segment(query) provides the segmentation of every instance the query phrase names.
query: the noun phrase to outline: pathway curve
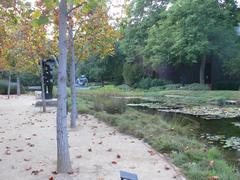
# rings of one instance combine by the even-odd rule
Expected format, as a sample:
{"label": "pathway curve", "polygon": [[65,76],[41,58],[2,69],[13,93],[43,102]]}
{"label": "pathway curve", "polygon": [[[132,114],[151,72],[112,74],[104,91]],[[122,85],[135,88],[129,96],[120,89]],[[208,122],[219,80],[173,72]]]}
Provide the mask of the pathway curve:
{"label": "pathway curve", "polygon": [[79,117],[79,125],[77,129],[73,130],[69,129],[69,135],[70,153],[74,174],[68,176],[58,175],[54,175],[56,164],[56,128],[55,126],[56,108],[49,108],[47,113],[41,113],[41,109],[34,106],[35,100],[34,96],[25,96],[20,97],[14,96],[9,100],[4,96],[0,96],[0,179],[23,180],[41,179],[42,180],[51,178],[56,179],[97,180],[119,180],[119,171],[122,170],[135,173],[138,175],[139,180],[161,180],[184,179],[176,168],[161,155],[156,152],[140,140],[117,132],[117,130],[108,126],[104,123],[89,115],[83,115]]}

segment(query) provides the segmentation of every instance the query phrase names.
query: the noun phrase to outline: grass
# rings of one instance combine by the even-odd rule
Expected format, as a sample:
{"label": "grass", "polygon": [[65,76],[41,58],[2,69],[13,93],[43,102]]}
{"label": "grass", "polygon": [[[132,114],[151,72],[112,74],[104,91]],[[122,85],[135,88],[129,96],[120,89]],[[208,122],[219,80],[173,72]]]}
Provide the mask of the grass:
{"label": "grass", "polygon": [[[119,131],[142,139],[156,150],[162,153],[167,153],[175,165],[182,168],[187,178],[191,180],[205,180],[213,176],[217,176],[221,179],[228,180],[235,180],[239,179],[240,175],[234,168],[226,162],[222,156],[222,153],[216,148],[207,147],[203,142],[199,141],[192,131],[192,123],[184,123],[180,121],[167,121],[162,117],[158,115],[153,115],[140,112],[131,108],[127,108],[126,110],[119,113],[113,113],[104,111],[104,109],[97,111],[95,106],[100,104],[107,106],[113,106],[123,105],[120,103],[104,103],[104,96],[109,102],[109,96],[135,96],[152,95],[151,92],[147,92],[144,95],[143,91],[130,91],[126,92],[112,87],[106,87],[96,90],[82,91],[78,93],[78,111],[82,113],[89,113],[111,125],[117,127]],[[189,91],[165,91],[161,92],[155,92],[154,95],[159,96],[166,94],[171,94],[186,95],[197,98],[197,96],[207,100],[210,96],[214,99],[222,98],[221,94],[225,98],[236,97],[237,92],[219,91],[221,92],[194,92],[189,93]],[[100,95],[100,99],[96,100]]]}
{"label": "grass", "polygon": [[[240,100],[240,91],[212,91],[202,90],[198,91],[184,90],[160,90],[156,91],[156,90],[152,91],[150,90],[134,89],[124,90],[111,85],[109,85],[102,88],[95,88],[97,89],[79,91],[79,96],[105,96],[134,97],[138,97],[147,98],[151,100],[160,101],[162,101],[172,105],[175,104],[192,105],[196,105],[217,104],[221,101],[233,99],[236,100]],[[171,96],[166,96],[166,95],[170,95]]]}

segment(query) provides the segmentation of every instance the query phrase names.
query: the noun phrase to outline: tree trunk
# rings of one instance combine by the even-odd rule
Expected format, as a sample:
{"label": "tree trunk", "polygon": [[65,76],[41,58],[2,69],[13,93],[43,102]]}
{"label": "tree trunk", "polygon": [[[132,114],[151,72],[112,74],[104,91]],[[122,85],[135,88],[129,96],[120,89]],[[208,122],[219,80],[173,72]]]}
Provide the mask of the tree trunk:
{"label": "tree trunk", "polygon": [[17,73],[17,95],[20,96],[21,95],[20,82],[20,75],[21,74]]}
{"label": "tree trunk", "polygon": [[101,78],[101,86],[104,87],[104,79],[102,75]]}
{"label": "tree trunk", "polygon": [[205,72],[206,60],[206,56],[205,56],[201,59],[200,72],[200,84],[205,84]]}
{"label": "tree trunk", "polygon": [[[76,84],[75,80],[76,74],[75,62],[74,47],[73,27],[71,23],[70,22],[69,29],[69,53],[71,61],[70,73],[70,77],[71,95],[71,103],[72,107],[71,112],[71,128],[75,128],[76,127],[77,113],[76,94],[76,88],[75,84]],[[74,8],[73,7],[73,5],[71,1],[70,9]],[[70,13],[71,19],[73,16],[73,12]]]}
{"label": "tree trunk", "polygon": [[67,173],[71,171],[72,171],[70,160],[69,149],[68,141],[67,124],[67,120],[66,107],[67,97],[66,84],[67,78],[66,74],[67,56],[67,41],[66,37],[67,25],[67,5],[66,0],[61,0],[59,6],[59,54],[60,52],[59,57],[58,78],[58,87],[57,92],[58,96],[57,109],[57,172],[60,173]]}
{"label": "tree trunk", "polygon": [[41,78],[41,83],[42,91],[41,95],[42,99],[43,112],[46,112],[46,107],[45,92],[44,80],[43,69],[43,60],[41,60],[40,63]]}
{"label": "tree trunk", "polygon": [[8,100],[10,98],[11,86],[11,72],[9,72],[8,83],[8,93],[7,91],[8,95]]}

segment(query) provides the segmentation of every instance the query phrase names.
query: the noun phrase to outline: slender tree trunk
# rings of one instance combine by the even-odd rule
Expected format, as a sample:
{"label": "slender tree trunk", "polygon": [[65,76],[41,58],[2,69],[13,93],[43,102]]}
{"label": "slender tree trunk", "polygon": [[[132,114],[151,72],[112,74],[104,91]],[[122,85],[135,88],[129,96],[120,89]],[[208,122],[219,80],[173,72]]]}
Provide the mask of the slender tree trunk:
{"label": "slender tree trunk", "polygon": [[8,100],[10,98],[11,86],[11,71],[9,72],[8,83],[8,93],[7,91],[8,95]]}
{"label": "slender tree trunk", "polygon": [[102,75],[101,78],[101,86],[104,87],[104,79]]}
{"label": "slender tree trunk", "polygon": [[21,74],[17,73],[17,95],[20,96],[21,95],[20,82],[20,75]]}
{"label": "slender tree trunk", "polygon": [[43,70],[44,72],[43,67],[43,60],[40,61],[40,67],[41,65],[40,69],[41,73],[41,80],[42,94],[41,93],[42,100],[43,112],[46,112],[46,107],[45,92],[44,79]]}
{"label": "slender tree trunk", "polygon": [[205,72],[206,60],[206,56],[205,56],[201,59],[200,70],[200,84],[205,84]]}
{"label": "slender tree trunk", "polygon": [[[75,62],[74,47],[73,27],[72,23],[71,22],[69,28],[69,52],[71,61],[70,74],[71,93],[71,103],[72,107],[71,112],[71,128],[75,128],[76,127],[77,113],[76,94],[76,88],[75,84],[76,84],[75,80],[76,74]],[[70,9],[74,8],[71,0]],[[70,16],[73,17],[73,12],[71,12]]]}
{"label": "slender tree trunk", "polygon": [[59,10],[60,13],[59,18],[59,50],[60,54],[59,57],[58,78],[58,90],[57,115],[57,172],[60,173],[66,173],[72,171],[71,167],[69,151],[68,139],[67,126],[67,120],[66,107],[67,97],[66,84],[67,78],[66,74],[67,58],[67,41],[66,37],[67,25],[67,5],[66,0],[62,0],[60,1]]}

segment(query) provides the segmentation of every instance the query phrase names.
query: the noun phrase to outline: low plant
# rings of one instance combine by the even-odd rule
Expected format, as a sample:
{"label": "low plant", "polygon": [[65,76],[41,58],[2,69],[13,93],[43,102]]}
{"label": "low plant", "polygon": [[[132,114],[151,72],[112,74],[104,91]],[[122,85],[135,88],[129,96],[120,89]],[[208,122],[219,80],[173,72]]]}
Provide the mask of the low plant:
{"label": "low plant", "polygon": [[136,85],[137,88],[147,89],[152,87],[156,87],[163,86],[169,84],[171,84],[171,82],[163,79],[158,79],[146,78],[142,78]]}
{"label": "low plant", "polygon": [[[6,80],[0,80],[0,94],[7,94],[8,90],[8,81]],[[11,85],[11,89],[10,94],[16,94],[17,90],[17,84],[12,82],[11,81],[10,87]],[[20,89],[23,91],[23,88]]]}
{"label": "low plant", "polygon": [[210,90],[209,86],[206,84],[192,83],[193,84],[188,84],[180,88],[183,90]]}
{"label": "low plant", "polygon": [[97,96],[94,101],[94,107],[93,105],[94,110],[99,111],[105,111],[110,114],[122,114],[126,109],[126,101],[124,99],[120,98],[111,98],[107,97]]}

